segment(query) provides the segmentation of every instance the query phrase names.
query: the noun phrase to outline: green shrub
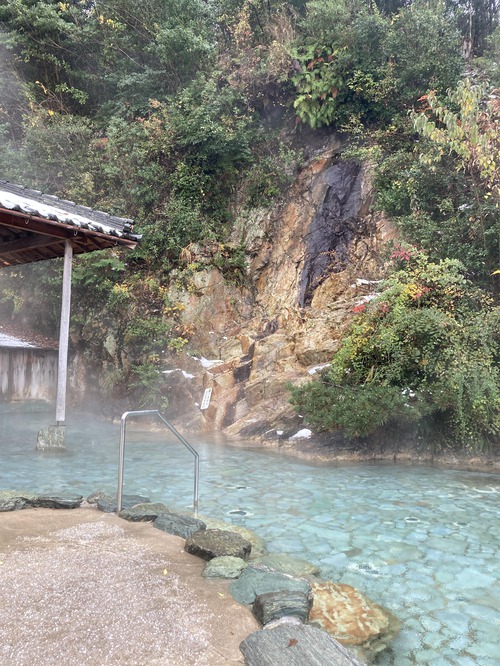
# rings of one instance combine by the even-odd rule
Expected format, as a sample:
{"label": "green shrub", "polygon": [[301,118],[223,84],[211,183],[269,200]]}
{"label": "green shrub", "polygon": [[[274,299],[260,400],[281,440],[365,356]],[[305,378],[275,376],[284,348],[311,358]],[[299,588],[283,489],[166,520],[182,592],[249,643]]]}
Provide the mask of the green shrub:
{"label": "green shrub", "polygon": [[394,271],[384,284],[381,293],[368,302],[359,303],[354,309],[356,315],[350,331],[328,369],[322,373],[320,381],[292,389],[292,403],[313,425],[325,428],[344,428],[350,437],[368,435],[387,424],[413,424],[414,434],[428,430],[429,422],[435,424],[428,438],[432,446],[444,445],[480,449],[489,445],[500,434],[500,377],[498,366],[500,355],[500,337],[497,331],[500,320],[500,308],[496,308],[464,278],[460,264],[455,261],[430,262],[424,254],[409,247],[397,247],[392,256]]}

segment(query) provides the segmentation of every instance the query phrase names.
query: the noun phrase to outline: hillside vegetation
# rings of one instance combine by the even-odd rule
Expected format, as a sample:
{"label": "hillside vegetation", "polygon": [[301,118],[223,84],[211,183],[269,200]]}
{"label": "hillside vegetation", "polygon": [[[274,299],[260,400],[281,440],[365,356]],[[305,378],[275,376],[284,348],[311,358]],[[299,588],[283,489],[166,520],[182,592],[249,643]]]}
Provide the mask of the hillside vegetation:
{"label": "hillside vegetation", "polygon": [[[439,446],[486,448],[498,440],[500,429],[500,133],[500,96],[498,0],[377,0],[264,0],[67,0],[0,0],[0,90],[0,173],[6,179],[135,220],[144,241],[130,254],[113,251],[76,258],[74,277],[73,336],[87,345],[89,358],[101,354],[107,331],[127,347],[130,364],[110,366],[100,387],[111,396],[134,396],[135,405],[164,400],[158,374],[167,355],[189,347],[190,332],[182,323],[178,304],[171,297],[171,281],[183,285],[200,267],[200,255],[233,283],[246,284],[246,243],[229,242],[234,221],[284,197],[304,159],[304,144],[317,133],[337,132],[346,137],[344,157],[372,165],[375,171],[376,205],[398,228],[400,240],[387,249],[385,276],[376,296],[357,307],[349,335],[319,380],[291,389],[292,403],[316,428],[343,429],[353,438],[369,436],[382,426],[406,430]],[[45,334],[57,329],[60,274],[58,262],[2,271],[0,298],[3,317],[27,320],[36,306],[38,326]]]}

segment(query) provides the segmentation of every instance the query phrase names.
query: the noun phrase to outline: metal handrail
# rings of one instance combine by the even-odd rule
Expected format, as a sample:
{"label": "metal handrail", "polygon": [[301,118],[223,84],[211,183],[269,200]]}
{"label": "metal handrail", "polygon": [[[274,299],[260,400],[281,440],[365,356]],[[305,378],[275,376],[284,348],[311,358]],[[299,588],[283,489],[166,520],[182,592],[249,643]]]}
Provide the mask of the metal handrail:
{"label": "metal handrail", "polygon": [[139,411],[129,411],[124,413],[121,418],[121,426],[119,456],[118,483],[117,502],[117,516],[122,508],[124,463],[125,447],[126,421],[129,416],[156,415],[190,452],[194,457],[194,487],[193,510],[196,516],[198,509],[199,468],[199,454],[173,426],[162,416],[158,410],[143,410]]}

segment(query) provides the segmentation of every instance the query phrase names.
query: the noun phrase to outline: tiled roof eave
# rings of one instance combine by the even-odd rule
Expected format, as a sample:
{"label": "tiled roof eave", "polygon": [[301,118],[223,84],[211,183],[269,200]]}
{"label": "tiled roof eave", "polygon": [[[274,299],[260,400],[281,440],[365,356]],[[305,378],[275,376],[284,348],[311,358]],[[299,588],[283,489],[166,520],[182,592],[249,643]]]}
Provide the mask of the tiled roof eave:
{"label": "tiled roof eave", "polygon": [[137,242],[141,237],[130,232],[132,220],[124,218],[114,218],[104,213],[93,211],[94,215],[109,219],[110,224],[86,217],[76,212],[76,208],[83,208],[75,206],[75,212],[69,212],[56,206],[52,206],[20,196],[10,192],[6,192],[0,188],[0,207],[10,211],[17,212],[30,217],[34,217],[59,224],[71,226],[81,229],[99,233],[103,235],[129,239]]}
{"label": "tiled roof eave", "polygon": [[71,201],[67,201],[63,199],[18,185],[0,179],[0,208],[20,213],[27,216],[49,221],[111,236],[129,239],[134,242],[140,241],[140,236],[133,234],[133,220],[129,218],[117,217],[101,211],[95,210],[86,206],[80,206]]}

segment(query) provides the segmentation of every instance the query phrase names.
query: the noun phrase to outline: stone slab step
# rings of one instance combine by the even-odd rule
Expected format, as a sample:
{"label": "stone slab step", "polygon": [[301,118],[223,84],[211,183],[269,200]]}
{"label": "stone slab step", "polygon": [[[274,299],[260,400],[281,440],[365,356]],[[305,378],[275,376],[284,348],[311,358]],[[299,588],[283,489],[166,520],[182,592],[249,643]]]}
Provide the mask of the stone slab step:
{"label": "stone slab step", "polygon": [[365,666],[358,658],[325,632],[312,626],[299,623],[285,622],[274,627],[261,630],[250,635],[241,643],[240,648],[245,658],[245,666]]}

